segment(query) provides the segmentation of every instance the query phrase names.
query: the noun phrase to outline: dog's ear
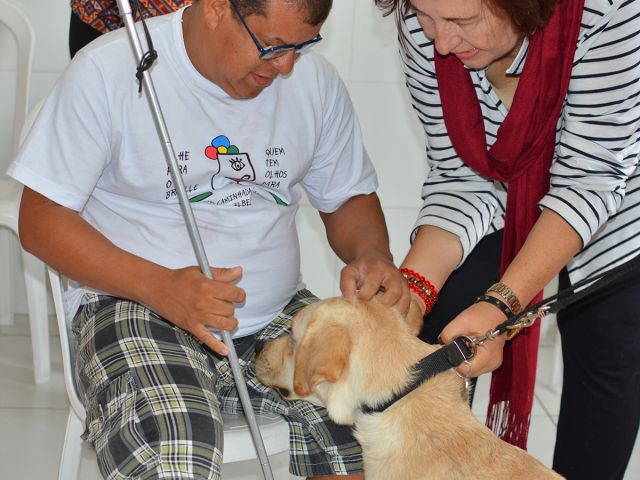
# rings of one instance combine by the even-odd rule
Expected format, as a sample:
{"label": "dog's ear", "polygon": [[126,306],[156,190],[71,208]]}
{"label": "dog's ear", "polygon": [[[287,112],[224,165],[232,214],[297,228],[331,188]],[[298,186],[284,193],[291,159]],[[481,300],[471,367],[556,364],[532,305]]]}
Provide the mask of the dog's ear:
{"label": "dog's ear", "polygon": [[407,324],[411,333],[417,336],[423,328],[424,320],[423,314],[421,309],[416,299],[412,298],[410,304],[409,310],[405,318]]}
{"label": "dog's ear", "polygon": [[313,328],[308,328],[302,341],[299,346],[296,354],[294,372],[294,381],[293,385],[296,395],[303,397],[309,395],[317,384],[324,381],[334,383],[340,378],[348,364],[351,341],[348,333],[345,328],[337,325],[329,325],[321,329]]}

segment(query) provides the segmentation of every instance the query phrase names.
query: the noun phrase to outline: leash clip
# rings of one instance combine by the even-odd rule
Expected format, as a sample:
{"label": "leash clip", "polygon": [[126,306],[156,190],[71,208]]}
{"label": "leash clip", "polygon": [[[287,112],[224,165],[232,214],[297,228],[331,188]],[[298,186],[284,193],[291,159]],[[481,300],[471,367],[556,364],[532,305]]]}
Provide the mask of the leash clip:
{"label": "leash clip", "polygon": [[476,347],[481,345],[485,343],[486,341],[495,339],[497,337],[502,333],[497,329],[492,329],[490,330],[489,330],[483,335],[473,338],[473,342]]}
{"label": "leash clip", "polygon": [[510,330],[518,329],[518,330],[532,326],[536,319],[544,317],[549,314],[551,308],[550,305],[543,305],[536,310],[528,312],[511,325],[507,325],[505,329]]}
{"label": "leash clip", "polygon": [[544,317],[550,313],[551,305],[544,305],[535,310],[524,313],[517,317],[513,323],[506,322],[493,329],[489,330],[483,335],[474,338],[473,341],[476,346],[481,345],[486,342],[494,339],[505,332],[507,333],[507,340],[509,340],[515,336],[520,330],[532,326],[536,319]]}
{"label": "leash clip", "polygon": [[474,358],[477,352],[477,344],[474,338],[464,335],[456,337],[453,341],[462,359],[465,359],[460,363],[465,363],[469,361]]}

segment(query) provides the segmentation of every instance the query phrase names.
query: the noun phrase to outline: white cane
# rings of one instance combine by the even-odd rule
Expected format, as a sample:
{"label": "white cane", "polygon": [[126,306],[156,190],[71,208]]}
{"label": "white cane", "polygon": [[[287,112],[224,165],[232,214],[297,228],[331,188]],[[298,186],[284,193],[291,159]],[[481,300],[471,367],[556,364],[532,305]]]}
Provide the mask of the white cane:
{"label": "white cane", "polygon": [[[183,215],[195,254],[202,272],[208,279],[213,279],[202,241],[177,163],[176,156],[168,132],[149,71],[144,68],[141,80],[144,86],[155,123],[162,142],[165,159],[170,170]],[[222,338],[229,351],[228,358],[246,419],[261,466],[265,480],[273,480],[273,476],[270,466],[268,456],[259,429],[231,335],[226,331],[221,331]],[[119,11],[129,36],[137,62],[142,63],[144,55],[135,25],[129,0],[117,0]]]}

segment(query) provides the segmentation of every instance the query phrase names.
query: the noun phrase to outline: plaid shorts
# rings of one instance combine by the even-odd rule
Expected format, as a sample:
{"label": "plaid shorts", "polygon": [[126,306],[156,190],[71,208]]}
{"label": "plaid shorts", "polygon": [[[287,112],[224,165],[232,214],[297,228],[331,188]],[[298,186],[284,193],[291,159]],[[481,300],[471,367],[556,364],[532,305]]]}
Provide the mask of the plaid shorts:
{"label": "plaid shorts", "polygon": [[[88,294],[73,323],[73,330],[77,341],[75,372],[79,392],[87,413],[85,439],[95,447],[101,474],[108,479],[135,478],[220,479],[222,459],[221,445],[223,430],[220,412],[240,413],[242,409],[228,360],[213,353],[190,334],[168,322],[138,303],[113,297]],[[301,308],[317,300],[308,290],[299,291],[278,317],[261,331],[234,341],[255,412],[278,413],[288,421],[290,434],[290,472],[300,477],[363,472],[361,448],[352,435],[350,427],[336,425],[328,417],[325,409],[300,401],[286,401],[255,378],[255,341],[276,338],[288,333],[292,316]]]}

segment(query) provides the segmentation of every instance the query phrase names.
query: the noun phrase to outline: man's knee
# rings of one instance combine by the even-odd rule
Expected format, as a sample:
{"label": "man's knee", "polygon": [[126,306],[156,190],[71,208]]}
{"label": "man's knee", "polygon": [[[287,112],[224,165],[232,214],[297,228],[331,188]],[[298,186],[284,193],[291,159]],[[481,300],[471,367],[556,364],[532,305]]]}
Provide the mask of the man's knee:
{"label": "man's knee", "polygon": [[141,387],[131,373],[126,373],[113,381],[92,400],[87,412],[87,430],[84,438],[95,446],[101,473],[107,478],[169,478],[186,479],[219,478],[222,460],[221,441],[223,432],[217,401],[211,394],[195,387],[171,384],[147,387]]}

